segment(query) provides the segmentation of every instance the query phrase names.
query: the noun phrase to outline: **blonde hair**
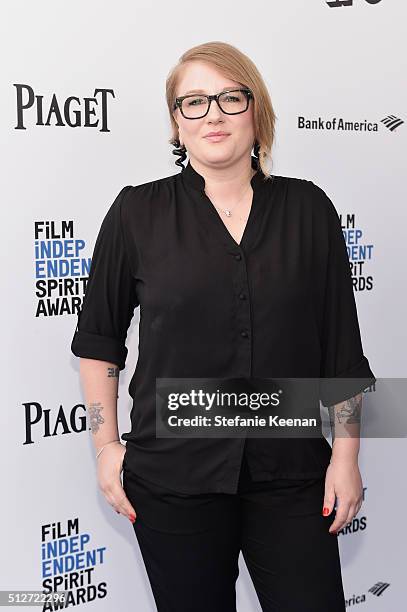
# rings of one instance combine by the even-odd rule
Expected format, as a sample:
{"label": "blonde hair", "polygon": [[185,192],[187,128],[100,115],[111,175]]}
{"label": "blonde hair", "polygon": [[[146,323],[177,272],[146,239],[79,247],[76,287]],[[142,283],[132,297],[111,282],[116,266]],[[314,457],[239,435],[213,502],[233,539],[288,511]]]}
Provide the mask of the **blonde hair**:
{"label": "blonde hair", "polygon": [[259,163],[262,173],[267,177],[271,176],[266,167],[267,160],[272,161],[271,152],[275,136],[275,122],[276,118],[268,90],[260,73],[252,60],[233,45],[219,41],[211,41],[193,47],[182,54],[177,63],[167,76],[166,83],[166,98],[171,121],[172,135],[168,142],[173,145],[179,144],[178,126],[173,116],[173,111],[176,95],[177,83],[184,66],[193,61],[204,61],[210,63],[222,73],[225,77],[238,82],[244,87],[248,87],[253,93],[253,114],[255,134],[255,140],[259,148]]}

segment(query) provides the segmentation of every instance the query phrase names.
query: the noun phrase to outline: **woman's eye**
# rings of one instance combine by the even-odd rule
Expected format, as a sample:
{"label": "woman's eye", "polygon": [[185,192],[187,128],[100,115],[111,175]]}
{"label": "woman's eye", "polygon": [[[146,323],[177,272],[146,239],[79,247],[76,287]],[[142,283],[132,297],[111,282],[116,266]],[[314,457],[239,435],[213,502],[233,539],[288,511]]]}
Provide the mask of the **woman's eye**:
{"label": "woman's eye", "polygon": [[197,105],[201,104],[205,102],[205,100],[201,98],[195,98],[192,100],[188,101],[188,105]]}

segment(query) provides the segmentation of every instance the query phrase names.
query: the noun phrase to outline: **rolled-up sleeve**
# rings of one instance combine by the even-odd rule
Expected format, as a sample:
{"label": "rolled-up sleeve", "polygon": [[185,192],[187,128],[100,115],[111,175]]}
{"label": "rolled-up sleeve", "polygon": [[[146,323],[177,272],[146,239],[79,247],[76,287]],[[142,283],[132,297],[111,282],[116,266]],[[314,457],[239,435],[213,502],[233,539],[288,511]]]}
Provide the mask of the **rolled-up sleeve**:
{"label": "rolled-up sleeve", "polygon": [[121,213],[123,201],[132,186],[127,186],[122,189],[105,215],[95,242],[87,285],[71,346],[72,353],[79,357],[96,359],[116,364],[120,370],[124,369],[128,351],[125,344],[128,330],[135,309],[139,304],[136,293],[135,283],[124,241]]}
{"label": "rolled-up sleeve", "polygon": [[321,341],[320,399],[324,406],[330,406],[350,398],[365,389],[376,381],[368,360],[364,354],[362,344],[352,280],[349,258],[339,216],[332,202],[322,189],[317,187],[318,197],[322,197],[326,208],[328,235],[328,252],[323,309]]}

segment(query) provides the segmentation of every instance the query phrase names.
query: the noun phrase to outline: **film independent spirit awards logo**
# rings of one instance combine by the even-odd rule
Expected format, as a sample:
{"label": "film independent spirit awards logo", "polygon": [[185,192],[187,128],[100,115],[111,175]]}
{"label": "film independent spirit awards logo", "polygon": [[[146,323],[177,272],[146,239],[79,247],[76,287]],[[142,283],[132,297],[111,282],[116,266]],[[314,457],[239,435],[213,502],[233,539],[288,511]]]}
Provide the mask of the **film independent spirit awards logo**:
{"label": "film independent spirit awards logo", "polygon": [[108,561],[107,546],[95,542],[90,531],[82,528],[78,517],[74,517],[65,520],[41,525],[41,574],[43,594],[59,594],[59,598],[45,600],[40,609],[44,611],[59,610],[89,603],[96,600],[105,599],[108,595],[108,585],[103,574],[103,565]]}

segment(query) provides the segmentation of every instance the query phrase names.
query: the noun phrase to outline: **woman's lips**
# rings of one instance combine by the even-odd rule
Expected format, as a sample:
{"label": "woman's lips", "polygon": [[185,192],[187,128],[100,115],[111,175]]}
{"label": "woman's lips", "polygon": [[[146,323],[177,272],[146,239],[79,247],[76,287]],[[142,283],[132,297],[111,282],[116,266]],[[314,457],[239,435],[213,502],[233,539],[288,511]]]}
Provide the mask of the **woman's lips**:
{"label": "woman's lips", "polygon": [[206,136],[205,139],[211,142],[219,142],[225,139],[230,135],[228,134],[220,134],[222,135],[218,135]]}

